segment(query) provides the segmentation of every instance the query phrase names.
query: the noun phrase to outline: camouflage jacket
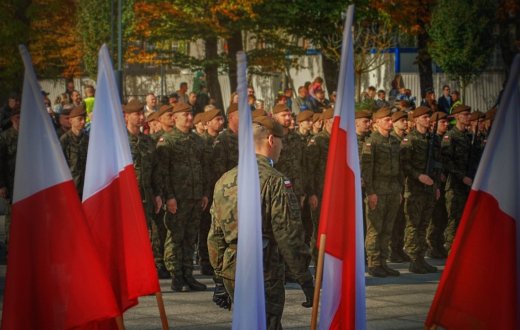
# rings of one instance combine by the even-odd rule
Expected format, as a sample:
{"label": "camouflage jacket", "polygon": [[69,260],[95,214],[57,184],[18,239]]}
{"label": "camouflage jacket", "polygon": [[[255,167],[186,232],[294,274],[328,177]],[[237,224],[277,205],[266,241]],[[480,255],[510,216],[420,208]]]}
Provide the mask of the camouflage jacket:
{"label": "camouflage jacket", "polygon": [[212,182],[215,182],[226,172],[238,165],[238,135],[233,133],[230,129],[226,129],[218,135],[218,136],[215,140],[213,147],[212,164],[213,169],[212,173],[213,177]]}
{"label": "camouflage jacket", "polygon": [[300,137],[293,130],[287,133],[282,140],[283,147],[279,159],[275,164],[275,168],[288,178],[293,184],[293,191],[298,196],[302,196],[305,194],[304,183],[304,151],[305,145]]}
{"label": "camouflage jacket", "polygon": [[[405,194],[407,197],[411,194],[422,193],[434,194],[439,182],[440,169],[441,160],[438,146],[434,139],[431,159],[428,160],[431,136],[429,133],[422,134],[416,130],[412,130],[401,142],[400,159],[402,170],[405,177]],[[428,186],[420,182],[417,177],[422,174],[426,174],[434,181],[434,185]],[[427,174],[427,167],[428,161],[431,161],[433,171]]]}
{"label": "camouflage jacket", "polygon": [[79,136],[74,135],[70,129],[60,137],[60,141],[64,154],[65,158],[70,169],[73,180],[79,195],[82,196],[84,181],[86,167],[89,137],[83,130]]}
{"label": "camouflage jacket", "polygon": [[194,199],[197,200],[209,195],[207,190],[208,184],[208,176],[205,170],[206,167],[204,154],[205,148],[203,140],[193,132],[183,133],[175,127],[171,132],[165,133],[159,140],[157,145],[158,169],[158,177],[162,178],[162,194],[167,200],[174,198],[178,200]]}
{"label": "camouflage jacket", "polygon": [[398,194],[402,193],[403,181],[403,177],[400,164],[400,143],[398,139],[391,135],[385,137],[376,131],[372,133],[363,146],[361,164],[361,173],[364,183],[367,195],[376,194]]}
{"label": "camouflage jacket", "polygon": [[147,207],[146,211],[150,211],[148,207],[153,208],[153,197],[161,195],[161,180],[157,176],[156,170],[157,162],[155,148],[155,143],[151,137],[142,133],[135,135],[128,132],[128,137],[132,159],[141,196],[143,202]]}
{"label": "camouflage jacket", "polygon": [[12,197],[13,190],[14,184],[14,176],[16,164],[16,158],[18,138],[18,131],[12,127],[0,133],[0,188],[6,187],[8,196]]}
{"label": "camouflage jacket", "polygon": [[466,132],[461,131],[456,127],[454,127],[444,135],[441,146],[441,150],[444,166],[448,174],[446,185],[446,190],[460,190],[465,191],[470,188],[462,182],[463,178],[467,176],[473,179],[478,163],[476,153],[472,150],[471,135]]}
{"label": "camouflage jacket", "polygon": [[311,138],[308,144],[306,156],[307,172],[309,176],[306,189],[309,196],[315,195],[319,197],[322,197],[324,182],[330,137],[330,135],[325,129]]}
{"label": "camouflage jacket", "polygon": [[[269,159],[261,155],[257,155],[260,184],[262,223],[264,277],[264,281],[277,280],[283,280],[285,275],[285,262],[300,284],[313,279],[307,268],[309,257],[309,248],[304,242],[303,228],[301,223],[299,203],[291,188],[291,183],[278,171],[272,167]],[[220,178],[215,187],[214,200],[211,209],[212,223],[208,237],[208,248],[211,262],[218,276],[231,280],[235,278],[237,242],[238,238],[237,197],[237,178],[238,168],[235,167]]]}

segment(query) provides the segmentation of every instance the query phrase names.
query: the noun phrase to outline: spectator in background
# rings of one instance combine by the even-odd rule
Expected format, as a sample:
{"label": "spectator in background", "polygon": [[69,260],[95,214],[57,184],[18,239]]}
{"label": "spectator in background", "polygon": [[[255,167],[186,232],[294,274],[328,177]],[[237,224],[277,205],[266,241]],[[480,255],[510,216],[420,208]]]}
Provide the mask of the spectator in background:
{"label": "spectator in background", "polygon": [[9,129],[12,125],[11,118],[11,114],[16,110],[20,108],[20,99],[18,95],[19,94],[12,92],[8,97],[7,103],[0,111],[0,132]]}
{"label": "spectator in background", "polygon": [[76,90],[74,90],[71,95],[71,103],[75,106],[79,106],[83,105],[83,101],[80,92]]}
{"label": "spectator in background", "polygon": [[204,112],[204,108],[199,106],[199,105],[197,102],[197,94],[194,92],[190,92],[188,98],[188,106],[189,104],[192,108],[192,113],[194,116],[200,113]]}
{"label": "spectator in background", "polygon": [[390,106],[390,104],[387,100],[386,102],[386,93],[383,89],[377,91],[377,97],[375,101],[376,105],[377,108],[388,107]]}
{"label": "spectator in background", "polygon": [[453,102],[450,93],[450,86],[448,85],[444,85],[442,89],[444,94],[437,99],[438,110],[444,113],[449,114]]}
{"label": "spectator in background", "polygon": [[323,109],[330,107],[330,102],[329,100],[325,98],[325,92],[320,88],[315,91],[315,97],[311,98],[312,110],[315,112],[323,112]]}
{"label": "spectator in background", "polygon": [[178,98],[178,102],[181,103],[185,103],[185,104],[189,103],[189,97],[187,92],[188,90],[188,86],[187,82],[182,82],[181,81],[179,90],[177,92]]}
{"label": "spectator in background", "polygon": [[146,104],[144,108],[145,113],[145,117],[148,117],[152,112],[156,112],[157,110],[157,99],[153,92],[151,92],[147,94],[146,99]]}
{"label": "spectator in background", "polygon": [[238,94],[237,92],[233,92],[230,99],[230,103],[228,109],[227,107],[226,115],[228,114],[230,107],[234,104],[238,104]]}
{"label": "spectator in background", "polygon": [[197,95],[197,105],[200,109],[204,109],[204,107],[208,105],[210,101],[210,97],[209,95],[208,88],[205,86],[201,86],[201,87]]}
{"label": "spectator in background", "polygon": [[286,104],[288,108],[292,110],[293,96],[293,89],[291,88],[286,88],[284,91],[284,95],[286,98]]}
{"label": "spectator in background", "polygon": [[169,100],[168,98],[169,105],[173,105],[172,106],[177,103],[178,103],[178,97],[177,93],[173,93],[169,95]]}
{"label": "spectator in background", "polygon": [[312,110],[312,105],[310,102],[309,98],[308,89],[304,86],[300,86],[298,89],[298,95],[294,100],[293,104],[292,105],[292,112],[296,114],[306,110]]}
{"label": "spectator in background", "polygon": [[423,99],[420,104],[422,106],[426,106],[433,110],[434,105],[436,109],[436,96],[434,91],[432,90],[434,89],[426,89]]}
{"label": "spectator in background", "polygon": [[389,100],[392,101],[396,99],[401,92],[401,88],[402,89],[404,94],[405,85],[402,77],[401,74],[396,74],[394,78],[391,83],[391,89],[389,93]]}
{"label": "spectator in background", "polygon": [[74,90],[75,90],[74,81],[72,80],[67,80],[66,83],[66,89],[64,93],[68,94],[69,98],[70,99]]}
{"label": "spectator in background", "polygon": [[336,91],[333,91],[330,95],[330,102],[332,106],[334,106],[336,102],[336,99],[337,95]]}

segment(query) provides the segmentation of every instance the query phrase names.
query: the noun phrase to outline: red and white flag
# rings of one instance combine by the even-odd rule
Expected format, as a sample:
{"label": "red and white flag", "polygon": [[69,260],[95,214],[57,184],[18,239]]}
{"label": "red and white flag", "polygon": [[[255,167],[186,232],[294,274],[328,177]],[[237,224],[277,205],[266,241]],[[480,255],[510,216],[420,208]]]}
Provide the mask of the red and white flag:
{"label": "red and white flag", "polygon": [[354,5],[349,5],[344,31],[338,93],[327,163],[318,235],[326,234],[326,240],[319,324],[319,329],[364,329],[366,325],[363,235],[362,197],[361,191],[359,157],[357,150],[357,139],[355,129],[355,109],[354,58],[352,34],[351,30],[353,21]]}
{"label": "red and white flag", "polygon": [[2,316],[2,329],[69,329],[83,326],[92,321],[115,317],[119,313],[110,284],[102,266],[83,213],[80,201],[55,131],[44,105],[39,84],[33,69],[30,56],[25,47],[20,45],[20,51],[25,67],[20,128],[18,141],[9,248],[9,255]]}
{"label": "red and white flag", "polygon": [[138,297],[159,292],[158,278],[153,258],[141,197],[138,188],[120,101],[109,53],[106,45],[102,45],[99,53],[97,87],[90,134],[83,197],[83,207],[97,246],[101,254],[103,264],[107,268],[121,313],[136,304]]}
{"label": "red and white flag", "polygon": [[520,227],[517,222],[520,221],[520,92],[520,55],[516,55],[495,121],[481,160],[449,257],[425,324],[428,328],[435,325],[450,329],[520,329],[519,280],[520,255],[519,251]]}

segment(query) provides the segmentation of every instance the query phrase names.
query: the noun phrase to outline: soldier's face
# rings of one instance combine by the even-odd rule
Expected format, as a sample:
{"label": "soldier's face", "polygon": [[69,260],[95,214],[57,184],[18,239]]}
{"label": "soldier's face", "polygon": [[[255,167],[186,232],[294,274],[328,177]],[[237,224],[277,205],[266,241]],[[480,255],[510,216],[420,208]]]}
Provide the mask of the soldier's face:
{"label": "soldier's face", "polygon": [[71,128],[79,131],[80,130],[84,128],[85,124],[85,117],[83,116],[78,116],[68,119],[70,120]]}
{"label": "soldier's face", "polygon": [[419,126],[423,128],[428,129],[430,126],[430,115],[426,114],[424,114],[415,119],[416,123],[416,126]]}
{"label": "soldier's face", "polygon": [[470,120],[471,116],[470,112],[466,111],[463,112],[455,115],[456,120],[463,125],[467,126],[470,124]]}
{"label": "soldier's face", "polygon": [[437,124],[437,133],[441,135],[442,135],[447,132],[448,128],[448,121],[445,119],[440,119]]}
{"label": "soldier's face", "polygon": [[367,133],[370,131],[371,121],[370,119],[366,118],[358,118],[360,119],[355,119],[356,131],[358,131],[360,133]]}
{"label": "soldier's face", "polygon": [[393,123],[390,117],[383,117],[385,118],[378,119],[376,122],[377,126],[382,130],[389,132],[391,131],[393,127]]}
{"label": "soldier's face", "polygon": [[65,128],[70,128],[71,126],[70,122],[69,117],[68,115],[63,115],[63,114],[59,116],[59,120],[60,126],[61,126]]}
{"label": "soldier's face", "polygon": [[173,119],[174,117],[175,124],[177,128],[178,129],[185,133],[189,131],[193,126],[193,116],[190,110],[189,112],[185,112],[175,113]]}
{"label": "soldier's face", "polygon": [[291,124],[291,113],[288,111],[284,111],[274,115],[274,117],[279,124],[286,128],[289,128]]}
{"label": "soldier's face", "polygon": [[393,123],[393,125],[394,127],[400,130],[407,130],[408,128],[408,122],[406,118],[402,118]]}
{"label": "soldier's face", "polygon": [[312,128],[312,121],[310,120],[304,120],[299,123],[300,128],[305,131],[307,132],[308,131]]}
{"label": "soldier's face", "polygon": [[174,126],[173,113],[169,112],[164,113],[160,118],[159,116],[159,121],[163,126],[172,127]]}
{"label": "soldier's face", "polygon": [[224,123],[224,117],[219,115],[214,118],[207,123],[208,128],[210,128],[215,131],[219,132],[223,129]]}

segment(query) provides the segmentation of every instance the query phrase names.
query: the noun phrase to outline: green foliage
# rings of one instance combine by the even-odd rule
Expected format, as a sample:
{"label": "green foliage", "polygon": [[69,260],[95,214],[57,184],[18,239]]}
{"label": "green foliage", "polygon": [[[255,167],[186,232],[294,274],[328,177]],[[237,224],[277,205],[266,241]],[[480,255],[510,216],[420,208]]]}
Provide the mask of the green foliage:
{"label": "green foliage", "polygon": [[431,38],[430,53],[434,61],[453,79],[458,80],[463,88],[476,78],[486,67],[494,47],[493,29],[495,22],[494,18],[496,10],[494,0],[440,0],[432,14],[431,26],[428,32]]}

